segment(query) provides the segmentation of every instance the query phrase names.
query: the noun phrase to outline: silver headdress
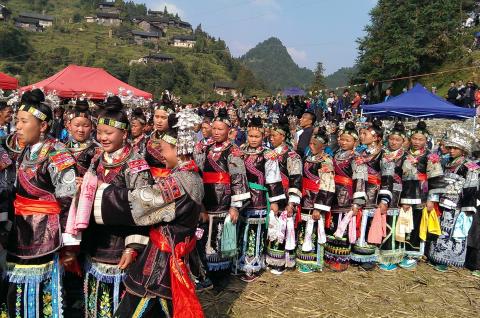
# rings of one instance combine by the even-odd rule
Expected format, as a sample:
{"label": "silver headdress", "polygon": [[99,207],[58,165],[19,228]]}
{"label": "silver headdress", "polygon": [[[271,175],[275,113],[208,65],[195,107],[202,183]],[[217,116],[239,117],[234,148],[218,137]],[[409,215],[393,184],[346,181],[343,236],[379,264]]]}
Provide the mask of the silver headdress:
{"label": "silver headdress", "polygon": [[178,120],[177,124],[173,127],[178,129],[176,147],[177,145],[177,153],[180,155],[187,155],[193,153],[196,140],[196,134],[194,130],[195,126],[196,126],[202,123],[201,117],[196,114],[192,109],[186,108],[178,112],[176,116]]}
{"label": "silver headdress", "polygon": [[7,105],[12,106],[19,103],[20,101],[20,96],[18,91],[13,91],[10,95],[6,96],[4,96],[4,91],[0,89],[0,101],[7,102]]}
{"label": "silver headdress", "polygon": [[471,153],[473,145],[476,139],[474,134],[467,130],[461,127],[455,124],[448,130],[445,142],[445,147],[455,147],[463,150],[468,153]]}

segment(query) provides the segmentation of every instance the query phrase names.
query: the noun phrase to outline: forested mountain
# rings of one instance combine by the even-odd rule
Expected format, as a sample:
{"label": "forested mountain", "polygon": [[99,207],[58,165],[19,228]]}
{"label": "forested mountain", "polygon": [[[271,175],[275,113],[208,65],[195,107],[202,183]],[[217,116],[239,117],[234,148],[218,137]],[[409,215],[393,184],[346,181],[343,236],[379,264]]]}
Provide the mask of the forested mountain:
{"label": "forested mountain", "polygon": [[264,82],[268,89],[274,92],[287,87],[297,86],[305,89],[309,87],[313,79],[313,72],[306,68],[299,67],[292,59],[286,48],[278,38],[271,37],[250,50],[244,55],[240,57],[240,61],[250,69],[254,73],[256,77]]}

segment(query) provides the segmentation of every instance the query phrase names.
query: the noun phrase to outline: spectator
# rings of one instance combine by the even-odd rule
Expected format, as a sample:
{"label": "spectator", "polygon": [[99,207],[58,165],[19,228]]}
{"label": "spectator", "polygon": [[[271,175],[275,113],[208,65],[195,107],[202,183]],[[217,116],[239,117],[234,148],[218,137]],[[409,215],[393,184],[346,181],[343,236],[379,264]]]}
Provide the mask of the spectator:
{"label": "spectator", "polygon": [[476,89],[475,92],[475,98],[474,105],[475,103],[475,108],[479,108],[477,107],[480,106],[480,90],[478,89]]}
{"label": "spectator", "polygon": [[303,158],[308,147],[313,133],[313,126],[316,122],[316,118],[315,114],[309,111],[303,113],[300,119],[300,127],[303,129],[298,139],[297,149],[296,150],[299,155]]}
{"label": "spectator", "polygon": [[6,137],[9,133],[8,129],[5,129],[5,125],[6,126],[12,121],[13,117],[13,111],[12,107],[5,102],[1,101],[0,102],[0,138],[6,138]]}
{"label": "spectator", "polygon": [[472,108],[474,104],[475,96],[476,85],[471,81],[469,81],[465,90],[464,99],[464,107],[468,108]]}
{"label": "spectator", "polygon": [[64,123],[63,114],[64,116],[64,109],[61,107],[55,109],[54,113],[54,117],[53,124],[51,130],[51,135],[55,138],[59,140],[60,140],[63,128],[64,129],[65,128]]}
{"label": "spectator", "polygon": [[387,88],[385,92],[386,96],[385,97],[384,102],[387,102],[391,97],[392,99],[392,90],[389,86],[389,88]]}
{"label": "spectator", "polygon": [[330,120],[334,117],[331,115],[336,113],[336,105],[338,100],[334,92],[335,91],[330,91],[329,94],[329,96],[326,101],[327,107],[327,112],[326,116],[327,120]]}
{"label": "spectator", "polygon": [[351,103],[352,113],[355,116],[357,113],[360,106],[362,100],[361,95],[359,91],[355,91],[354,96],[354,98]]}
{"label": "spectator", "polygon": [[447,96],[447,101],[453,104],[456,104],[456,102],[458,94],[458,90],[456,86],[456,82],[455,81],[451,81],[449,91],[448,89]]}
{"label": "spectator", "polygon": [[347,89],[345,89],[343,94],[341,98],[339,100],[337,110],[337,116],[343,117],[343,114],[347,111],[348,111],[351,105],[351,98],[349,94],[349,90]]}

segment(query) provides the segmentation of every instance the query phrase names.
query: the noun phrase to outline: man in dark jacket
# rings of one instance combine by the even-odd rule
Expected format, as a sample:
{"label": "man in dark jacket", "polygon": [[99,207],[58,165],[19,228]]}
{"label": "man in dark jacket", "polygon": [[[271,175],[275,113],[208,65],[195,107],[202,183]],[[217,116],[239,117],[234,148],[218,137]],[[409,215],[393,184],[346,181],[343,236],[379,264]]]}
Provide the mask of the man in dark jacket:
{"label": "man in dark jacket", "polygon": [[309,145],[312,134],[314,129],[313,126],[316,120],[316,117],[314,113],[310,111],[305,111],[300,119],[300,125],[303,131],[300,135],[298,140],[296,152],[303,158],[307,149]]}
{"label": "man in dark jacket", "polygon": [[458,90],[456,86],[456,82],[454,81],[453,80],[450,84],[450,87],[447,93],[447,101],[453,104],[455,104],[457,99],[458,94]]}
{"label": "man in dark jacket", "polygon": [[465,90],[464,99],[464,106],[468,108],[472,108],[474,104],[475,96],[476,85],[471,81],[469,81]]}

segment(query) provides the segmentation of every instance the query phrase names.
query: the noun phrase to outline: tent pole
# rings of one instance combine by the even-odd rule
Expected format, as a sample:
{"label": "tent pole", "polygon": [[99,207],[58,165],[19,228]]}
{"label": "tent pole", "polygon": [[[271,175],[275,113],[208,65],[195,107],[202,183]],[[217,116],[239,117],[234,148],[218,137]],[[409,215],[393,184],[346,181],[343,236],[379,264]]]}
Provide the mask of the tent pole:
{"label": "tent pole", "polygon": [[473,117],[473,122],[472,133],[476,134],[475,133],[476,121],[476,116]]}

